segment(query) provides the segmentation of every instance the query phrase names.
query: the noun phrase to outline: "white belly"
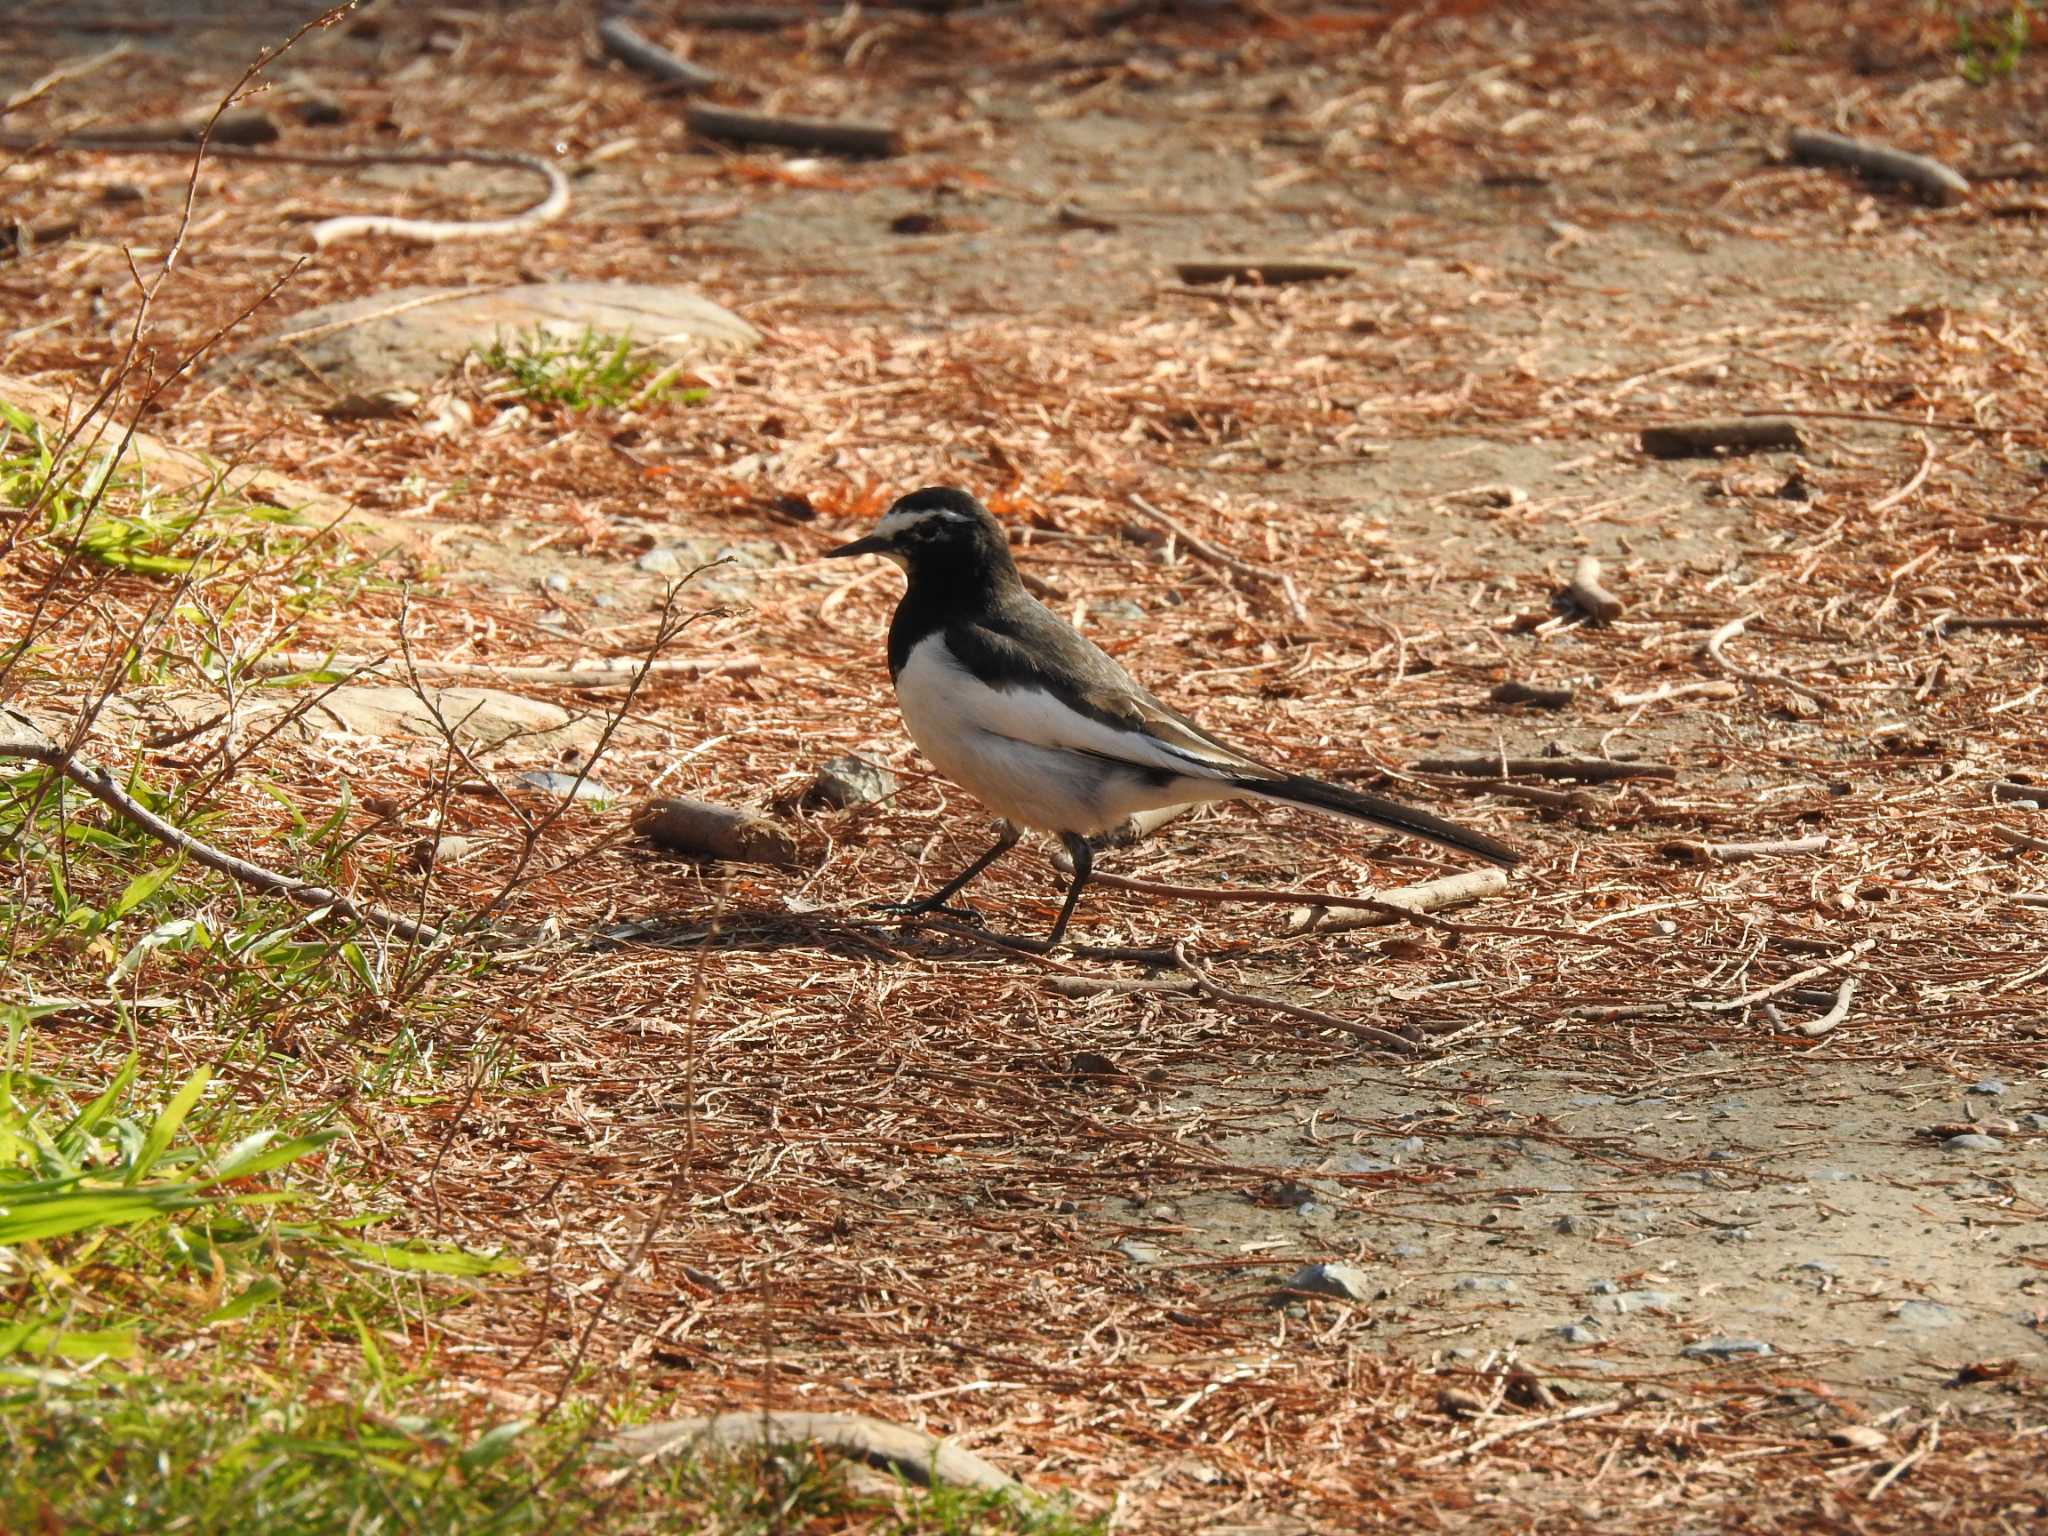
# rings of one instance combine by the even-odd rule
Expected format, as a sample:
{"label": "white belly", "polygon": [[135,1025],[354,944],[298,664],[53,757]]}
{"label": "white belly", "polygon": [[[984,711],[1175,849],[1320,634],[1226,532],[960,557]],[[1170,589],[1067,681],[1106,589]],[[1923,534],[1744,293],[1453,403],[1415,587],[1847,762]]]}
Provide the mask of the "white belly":
{"label": "white belly", "polygon": [[998,815],[1026,829],[1090,835],[1113,828],[1138,811],[1195,801],[1233,797],[1239,792],[1225,783],[1178,778],[1156,785],[1139,769],[1065,747],[1039,745],[1003,730],[1037,730],[1048,701],[1041,695],[1008,694],[988,688],[956,664],[935,636],[916,646],[895,681],[900,710],[911,736],[937,769]]}

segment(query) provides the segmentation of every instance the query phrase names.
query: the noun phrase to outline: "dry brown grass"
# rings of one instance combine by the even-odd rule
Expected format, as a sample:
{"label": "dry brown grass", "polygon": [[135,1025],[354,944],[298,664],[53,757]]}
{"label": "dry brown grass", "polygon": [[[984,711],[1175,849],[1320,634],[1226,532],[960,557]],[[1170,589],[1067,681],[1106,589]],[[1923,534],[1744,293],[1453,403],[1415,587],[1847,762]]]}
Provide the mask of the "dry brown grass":
{"label": "dry brown grass", "polygon": [[[1022,534],[1022,559],[1068,610],[1135,599],[1146,620],[1091,632],[1219,731],[1326,772],[1376,776],[1541,850],[1510,896],[1440,928],[1289,939],[1273,910],[1090,894],[1080,926],[1099,942],[1183,941],[1230,982],[1426,1036],[1463,1059],[1649,1069],[1685,1047],[2042,1067],[2042,856],[2005,839],[1990,784],[2044,773],[2043,453],[2048,444],[2035,222],[1993,217],[2004,190],[1944,212],[1756,155],[1797,121],[1894,138],[1973,170],[2039,156],[2011,138],[2043,93],[2036,67],[1992,92],[1951,87],[1939,14],[1890,4],[1745,8],[1398,6],[1399,17],[1279,3],[1256,24],[1148,23],[1144,35],[1188,51],[1118,63],[1050,4],[955,28],[881,12],[808,38],[719,36],[717,61],[786,106],[900,117],[923,144],[902,161],[798,170],[767,156],[692,155],[638,82],[589,62],[576,6],[384,19],[380,47],[434,67],[348,86],[421,138],[553,145],[571,161],[631,140],[572,216],[517,247],[376,247],[326,254],[289,286],[292,309],[401,282],[512,281],[534,272],[689,281],[774,329],[760,354],[703,371],[709,398],[617,430],[551,416],[432,438],[410,423],[336,427],[277,400],[190,384],[147,423],[184,444],[280,464],[339,499],[600,571],[664,529],[775,541],[785,552],[743,608],[691,630],[688,653],[770,657],[758,677],[651,678],[597,777],[614,788],[786,806],[823,758],[857,748],[906,770],[902,792],[869,811],[788,813],[815,859],[804,870],[698,869],[607,838],[617,816],[577,809],[553,825],[505,920],[561,932],[468,981],[424,1021],[445,1078],[437,1092],[351,1105],[363,1156],[443,1237],[509,1246],[533,1272],[416,1331],[465,1390],[508,1406],[624,1391],[694,1411],[762,1403],[853,1408],[929,1425],[1135,1529],[1249,1526],[1953,1531],[2019,1529],[2040,1513],[2038,1398],[2001,1423],[1943,1423],[1908,1469],[1787,1432],[1773,1409],[1790,1378],[1618,1377],[1627,1405],[1445,1458],[1477,1433],[1438,1410],[1438,1377],[1377,1347],[1364,1310],[1269,1311],[1260,1261],[1138,1274],[1105,1244],[1114,1203],[1156,1182],[1267,1177],[1212,1153],[1233,1094],[1358,1057],[1348,1038],[1177,997],[1059,998],[1046,977],[1100,963],[1025,959],[876,922],[860,906],[967,857],[982,826],[900,743],[877,662],[894,576],[818,566],[815,553],[913,483],[970,479]],[[1015,235],[1011,203],[1052,214],[958,91],[971,78],[1012,108],[1064,114],[1159,87],[1208,122],[1175,131],[1266,167],[1261,127],[1314,138],[1318,193],[1294,240],[1374,264],[1359,284],[1191,292],[1097,257]],[[643,586],[611,610],[508,585],[442,587],[424,564],[408,609],[385,587],[332,611],[244,608],[235,625],[304,648],[395,653],[401,610],[416,655],[514,664],[633,654],[654,629]],[[22,161],[0,211],[132,180],[152,195],[76,241],[0,267],[13,322],[0,370],[65,386],[110,362],[103,307],[126,302],[122,250],[163,241],[177,164],[60,156]],[[268,745],[260,765],[317,822],[345,784],[407,808],[363,833],[347,868],[373,895],[406,906],[405,852],[431,822],[487,840],[477,861],[440,873],[429,906],[458,913],[495,895],[519,846],[517,822],[490,796],[443,793],[467,769],[413,743],[333,737]],[[1049,296],[1009,298],[996,270],[863,302],[867,253],[836,274],[664,212],[732,200],[759,219],[821,187],[916,200],[943,183],[990,233],[963,264],[1057,266]],[[190,267],[162,293],[154,342],[164,359],[207,334],[287,261],[295,221],[387,199],[342,175],[207,167]],[[1357,891],[1428,867],[1345,827],[1239,811],[1183,822],[1109,867],[1155,880]],[[1677,781],[1600,787],[1554,813],[1409,771],[1416,757],[1543,746],[1671,761]],[[1782,460],[1640,465],[1630,432],[1649,421],[1765,407],[1803,414],[1815,500],[1784,499]],[[67,660],[16,669],[12,701],[62,715],[162,586],[125,576],[66,592],[42,632]],[[1819,1045],[1761,1010],[1697,1011],[1875,937],[1851,1016]],[[1748,304],[1601,258],[1648,234],[1679,248],[1768,241],[1798,284],[1751,267]],[[1576,487],[1461,501],[1473,438],[1537,446],[1578,465]],[[2001,310],[1821,280],[1837,256],[1866,274],[1888,257],[2012,288]],[[1329,463],[1432,437],[1446,442],[1427,489],[1333,489]],[[1549,245],[1489,244],[1480,174],[1532,167],[1551,188],[1501,221],[1551,220]],[[1798,682],[1630,705],[1615,697],[1725,677],[1704,642],[1748,614],[1730,655]],[[1590,540],[1627,612],[1595,630],[1548,606]],[[1662,845],[1814,834],[1827,858],[1698,867]],[[1057,883],[1022,855],[984,891],[1002,924],[1042,925]],[[244,779],[220,790],[218,840],[262,855],[279,815]],[[1128,509],[1134,492],[1300,595],[1188,555]],[[1505,678],[1575,684],[1563,723],[1485,702]],[[342,1094],[316,1041],[278,1043],[304,1102]],[[19,613],[54,567],[33,553],[6,568],[3,602]],[[136,115],[184,104],[162,68],[132,83]],[[1416,206],[1408,220],[1346,217],[1379,189]],[[1170,237],[1235,248],[1230,209]],[[1413,509],[1437,496],[1444,542],[1417,542]],[[461,1065],[490,1046],[517,1065],[486,1083]],[[144,757],[173,780],[198,756],[190,743]],[[1954,615],[2031,620],[2011,631],[1944,628]],[[99,1027],[83,1016],[48,1026],[56,1048]]]}

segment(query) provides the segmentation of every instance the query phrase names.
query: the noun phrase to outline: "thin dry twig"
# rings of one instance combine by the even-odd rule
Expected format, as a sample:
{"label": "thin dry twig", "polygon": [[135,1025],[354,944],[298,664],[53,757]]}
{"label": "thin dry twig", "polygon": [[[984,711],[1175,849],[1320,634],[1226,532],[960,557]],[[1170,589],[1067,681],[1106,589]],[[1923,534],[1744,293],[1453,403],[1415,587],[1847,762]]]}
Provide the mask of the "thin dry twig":
{"label": "thin dry twig", "polygon": [[1729,621],[1713,632],[1705,642],[1705,650],[1717,664],[1738,680],[1756,685],[1778,685],[1824,709],[1834,707],[1834,702],[1829,696],[1778,671],[1747,668],[1728,657],[1724,648],[1735,637],[1744,633],[1750,620],[1760,616],[1755,613]]}

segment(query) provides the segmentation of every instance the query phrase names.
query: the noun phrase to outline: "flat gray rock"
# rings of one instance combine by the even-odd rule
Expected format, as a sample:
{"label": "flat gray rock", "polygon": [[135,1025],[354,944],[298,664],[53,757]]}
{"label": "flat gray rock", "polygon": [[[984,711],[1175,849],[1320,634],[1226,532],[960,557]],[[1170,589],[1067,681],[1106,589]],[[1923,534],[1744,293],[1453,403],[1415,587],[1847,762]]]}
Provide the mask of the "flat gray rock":
{"label": "flat gray rock", "polygon": [[940,1483],[1014,1494],[1026,1493],[1023,1486],[975,1454],[913,1429],[861,1414],[785,1410],[770,1412],[737,1412],[639,1426],[624,1431],[605,1443],[607,1453],[635,1461],[784,1444],[819,1444],[857,1461],[927,1487]]}
{"label": "flat gray rock", "polygon": [[421,387],[445,376],[473,351],[540,329],[571,342],[589,333],[624,339],[674,358],[744,351],[759,343],[761,333],[739,316],[686,289],[653,284],[598,282],[557,282],[478,290],[414,286],[292,315],[277,334],[227,356],[209,370],[219,378],[246,377],[302,395],[315,390],[320,402],[402,386]]}

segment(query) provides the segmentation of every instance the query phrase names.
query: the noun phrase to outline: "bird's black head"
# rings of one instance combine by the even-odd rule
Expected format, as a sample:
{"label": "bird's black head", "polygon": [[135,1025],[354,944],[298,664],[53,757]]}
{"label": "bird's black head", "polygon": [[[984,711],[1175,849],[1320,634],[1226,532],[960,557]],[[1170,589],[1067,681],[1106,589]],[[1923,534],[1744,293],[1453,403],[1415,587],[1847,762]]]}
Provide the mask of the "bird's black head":
{"label": "bird's black head", "polygon": [[980,587],[1017,579],[1004,530],[972,494],[950,487],[927,487],[900,498],[884,514],[871,535],[827,552],[830,558],[878,553],[901,565],[914,583],[943,583],[949,588]]}

